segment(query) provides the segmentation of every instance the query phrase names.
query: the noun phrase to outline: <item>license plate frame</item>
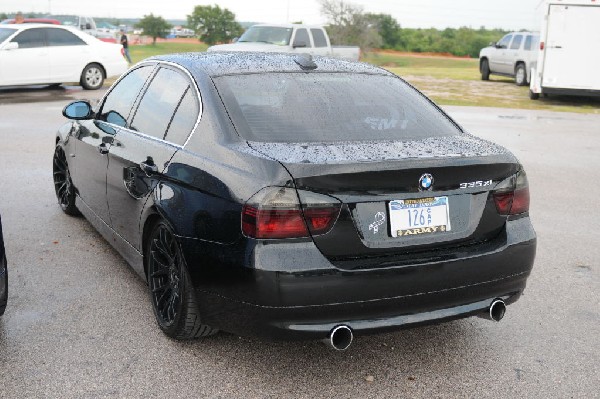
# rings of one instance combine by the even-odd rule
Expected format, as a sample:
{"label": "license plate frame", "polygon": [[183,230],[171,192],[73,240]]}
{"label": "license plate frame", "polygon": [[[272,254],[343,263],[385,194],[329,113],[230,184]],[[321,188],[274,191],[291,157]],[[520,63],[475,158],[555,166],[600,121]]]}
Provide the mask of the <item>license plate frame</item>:
{"label": "license plate frame", "polygon": [[439,197],[417,198],[390,201],[388,205],[390,234],[392,238],[438,234],[451,231],[449,198],[446,196]]}

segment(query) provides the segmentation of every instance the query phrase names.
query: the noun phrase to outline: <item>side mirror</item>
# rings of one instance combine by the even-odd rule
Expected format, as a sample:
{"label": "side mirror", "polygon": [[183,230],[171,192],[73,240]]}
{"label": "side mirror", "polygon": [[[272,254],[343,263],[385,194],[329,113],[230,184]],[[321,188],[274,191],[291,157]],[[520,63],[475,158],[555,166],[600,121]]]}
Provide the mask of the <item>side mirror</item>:
{"label": "side mirror", "polygon": [[298,41],[293,43],[293,48],[302,48],[307,47],[307,46],[306,42],[302,41]]}
{"label": "side mirror", "polygon": [[5,44],[2,50],[7,50],[5,51],[11,50],[15,50],[19,48],[19,44],[16,42],[10,42],[6,44]]}
{"label": "side mirror", "polygon": [[239,39],[240,38],[236,37],[232,39],[232,43],[236,43]]}
{"label": "side mirror", "polygon": [[88,120],[93,118],[93,113],[92,106],[86,101],[77,101],[71,103],[64,108],[62,114],[67,118],[73,120]]}
{"label": "side mirror", "polygon": [[105,116],[106,123],[107,122],[121,127],[125,127],[127,123],[126,119],[120,114],[117,112],[113,110],[112,110],[103,116]]}
{"label": "side mirror", "polygon": [[489,45],[489,47],[496,47],[496,42],[490,42]]}

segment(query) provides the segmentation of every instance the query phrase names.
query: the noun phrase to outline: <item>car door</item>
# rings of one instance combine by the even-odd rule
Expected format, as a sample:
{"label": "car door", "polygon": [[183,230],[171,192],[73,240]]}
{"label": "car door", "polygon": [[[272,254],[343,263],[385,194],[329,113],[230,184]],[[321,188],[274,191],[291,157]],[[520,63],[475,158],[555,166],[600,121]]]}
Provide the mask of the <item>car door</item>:
{"label": "car door", "polygon": [[46,45],[45,29],[41,28],[32,28],[21,31],[9,42],[16,43],[20,46],[16,49],[2,51],[1,57],[3,85],[17,85],[40,84],[49,82],[50,72],[48,49]]}
{"label": "car door", "polygon": [[114,143],[110,148],[107,178],[107,196],[113,230],[140,252],[140,216],[148,196],[161,179],[162,173],[168,165],[175,152],[181,148],[196,122],[199,108],[195,86],[190,79],[179,69],[169,66],[161,66],[155,73],[140,100],[127,128],[119,130]]}
{"label": "car door", "polygon": [[506,52],[512,40],[512,34],[508,34],[503,37],[496,45],[494,49],[490,53],[489,58],[489,62],[490,70],[495,73],[507,73],[503,71],[507,70],[504,65],[506,56]]}
{"label": "car door", "polygon": [[50,66],[50,72],[53,82],[67,82],[80,75],[88,60],[92,58],[89,47],[84,41],[73,33],[61,28],[45,28],[48,46]]}
{"label": "car door", "polygon": [[314,44],[314,48],[313,53],[314,55],[327,56],[330,52],[328,43],[323,28],[310,28],[310,32],[312,36]]}
{"label": "car door", "polygon": [[110,220],[106,195],[106,179],[108,163],[108,152],[114,144],[115,137],[120,128],[126,125],[126,121],[141,90],[153,69],[154,65],[145,65],[132,70],[112,88],[102,103],[95,119],[82,121],[76,125],[71,135],[76,138],[75,147],[71,144],[67,148],[71,177],[81,200],[100,218],[109,226]]}
{"label": "car door", "polygon": [[522,47],[524,35],[522,34],[515,34],[513,38],[509,47],[506,52],[504,67],[504,73],[511,74],[515,74],[515,65],[518,60],[523,60]]}

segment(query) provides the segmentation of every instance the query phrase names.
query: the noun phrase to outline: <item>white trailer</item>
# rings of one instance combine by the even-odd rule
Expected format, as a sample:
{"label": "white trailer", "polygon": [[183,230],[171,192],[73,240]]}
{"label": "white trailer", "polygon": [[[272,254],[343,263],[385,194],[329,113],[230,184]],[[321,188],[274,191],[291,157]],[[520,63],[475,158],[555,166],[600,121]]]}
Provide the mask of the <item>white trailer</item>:
{"label": "white trailer", "polygon": [[531,69],[530,99],[538,99],[541,94],[600,96],[600,0],[546,0],[541,3],[539,8],[543,15],[540,40],[540,50],[536,67]]}

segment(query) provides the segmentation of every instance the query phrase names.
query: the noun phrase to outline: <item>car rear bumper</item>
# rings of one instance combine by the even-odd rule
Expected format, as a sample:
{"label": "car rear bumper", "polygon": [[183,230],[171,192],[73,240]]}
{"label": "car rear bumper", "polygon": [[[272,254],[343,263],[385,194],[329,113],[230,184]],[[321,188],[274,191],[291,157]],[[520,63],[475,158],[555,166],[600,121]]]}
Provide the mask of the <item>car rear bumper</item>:
{"label": "car rear bumper", "polygon": [[[508,305],[517,300],[523,292],[534,261],[536,246],[535,234],[528,217],[507,222],[505,243],[491,251],[458,257],[454,259],[427,263],[355,271],[341,270],[328,263],[328,269],[318,261],[318,256],[300,258],[289,252],[279,260],[280,271],[259,269],[261,261],[269,261],[264,267],[271,267],[273,260],[259,254],[257,247],[251,257],[256,262],[255,268],[242,274],[234,272],[235,268],[227,268],[228,279],[222,275],[211,280],[206,273],[200,281],[193,276],[197,297],[205,323],[236,334],[258,336],[273,339],[312,339],[325,338],[334,327],[341,324],[348,325],[357,334],[367,334],[445,321],[484,313],[495,298],[502,298]],[[312,264],[304,270],[286,271],[286,258],[288,262],[304,262]]]}

